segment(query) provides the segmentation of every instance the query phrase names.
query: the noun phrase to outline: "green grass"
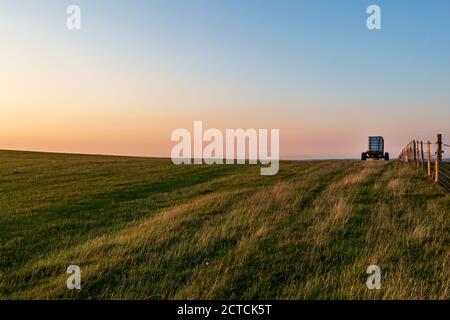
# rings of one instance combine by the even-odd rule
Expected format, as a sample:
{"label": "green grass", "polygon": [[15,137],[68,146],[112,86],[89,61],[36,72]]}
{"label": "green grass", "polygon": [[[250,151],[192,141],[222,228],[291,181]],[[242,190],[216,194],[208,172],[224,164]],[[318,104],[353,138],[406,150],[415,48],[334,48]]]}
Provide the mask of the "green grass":
{"label": "green grass", "polygon": [[[449,299],[450,197],[411,167],[398,162],[324,161],[282,162],[277,176],[259,176],[259,165],[174,166],[169,159],[157,159],[0,151],[0,299],[91,299],[445,299]],[[372,264],[380,265],[382,275],[382,289],[370,291],[365,285],[367,267]],[[82,268],[82,290],[66,289],[66,268],[73,263]]]}

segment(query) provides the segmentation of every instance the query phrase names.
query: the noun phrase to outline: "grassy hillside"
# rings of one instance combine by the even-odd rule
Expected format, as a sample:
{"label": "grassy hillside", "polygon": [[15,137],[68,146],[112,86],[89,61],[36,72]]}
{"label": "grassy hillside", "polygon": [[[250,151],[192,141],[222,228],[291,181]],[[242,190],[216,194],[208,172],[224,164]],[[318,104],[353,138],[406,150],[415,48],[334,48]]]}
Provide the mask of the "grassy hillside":
{"label": "grassy hillside", "polygon": [[[450,198],[412,168],[398,162],[320,161],[282,162],[278,176],[259,176],[259,166],[174,166],[168,159],[154,159],[52,154],[0,151],[0,298],[134,298],[138,299],[215,298],[260,298],[307,299],[354,298],[449,299]],[[73,263],[82,267],[82,289],[70,291],[66,287],[66,267]],[[368,290],[365,284],[367,267],[372,264],[380,265],[382,275],[382,290]]]}

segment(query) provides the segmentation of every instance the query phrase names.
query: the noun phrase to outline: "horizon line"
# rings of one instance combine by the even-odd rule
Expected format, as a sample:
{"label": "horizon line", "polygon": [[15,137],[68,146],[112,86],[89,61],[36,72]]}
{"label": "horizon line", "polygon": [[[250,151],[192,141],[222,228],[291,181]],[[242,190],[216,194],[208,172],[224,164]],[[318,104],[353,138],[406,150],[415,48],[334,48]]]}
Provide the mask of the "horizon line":
{"label": "horizon line", "polygon": [[[13,152],[36,153],[68,155],[102,156],[107,157],[122,157],[133,158],[156,159],[171,159],[171,157],[165,156],[146,156],[134,155],[116,154],[94,153],[68,152],[49,151],[37,150],[11,149],[4,149],[0,148],[0,152]],[[302,158],[281,158],[277,161],[310,161],[333,160],[359,160],[359,157],[346,157],[338,158],[340,157],[318,158]],[[246,158],[242,159],[238,158],[233,158],[234,161],[240,160],[244,160],[249,161],[250,159]],[[224,158],[224,162],[225,161],[230,159]],[[194,160],[197,158],[189,158]],[[183,158],[176,158],[179,159],[185,159]],[[254,160],[260,160],[258,159],[251,159]]]}

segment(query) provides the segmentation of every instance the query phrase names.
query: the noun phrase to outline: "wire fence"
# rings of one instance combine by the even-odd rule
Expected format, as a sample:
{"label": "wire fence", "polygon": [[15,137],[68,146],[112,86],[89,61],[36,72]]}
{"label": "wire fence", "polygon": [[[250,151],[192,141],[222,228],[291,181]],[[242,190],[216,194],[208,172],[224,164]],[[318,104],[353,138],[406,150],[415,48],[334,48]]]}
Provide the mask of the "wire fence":
{"label": "wire fence", "polygon": [[450,193],[450,145],[442,142],[442,135],[438,133],[436,143],[428,141],[427,142],[416,140],[411,141],[401,152],[399,156],[399,160],[404,162],[413,164],[421,171],[431,179],[440,185],[445,192]]}

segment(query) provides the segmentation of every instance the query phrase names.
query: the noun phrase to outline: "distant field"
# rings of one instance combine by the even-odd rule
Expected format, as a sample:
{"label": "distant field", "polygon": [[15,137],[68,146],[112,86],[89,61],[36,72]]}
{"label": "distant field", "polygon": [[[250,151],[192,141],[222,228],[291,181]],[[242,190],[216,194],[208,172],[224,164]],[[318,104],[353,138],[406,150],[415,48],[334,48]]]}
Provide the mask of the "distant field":
{"label": "distant field", "polygon": [[[395,161],[312,161],[282,162],[277,176],[260,176],[257,165],[175,166],[167,159],[155,159],[0,151],[0,299],[40,298],[149,299],[391,299],[450,299],[450,197],[443,194],[437,186],[418,174],[412,167]],[[73,263],[82,268],[82,290],[66,289],[66,267]],[[382,274],[380,290],[368,290],[365,284],[367,267],[372,264],[380,265]]]}

